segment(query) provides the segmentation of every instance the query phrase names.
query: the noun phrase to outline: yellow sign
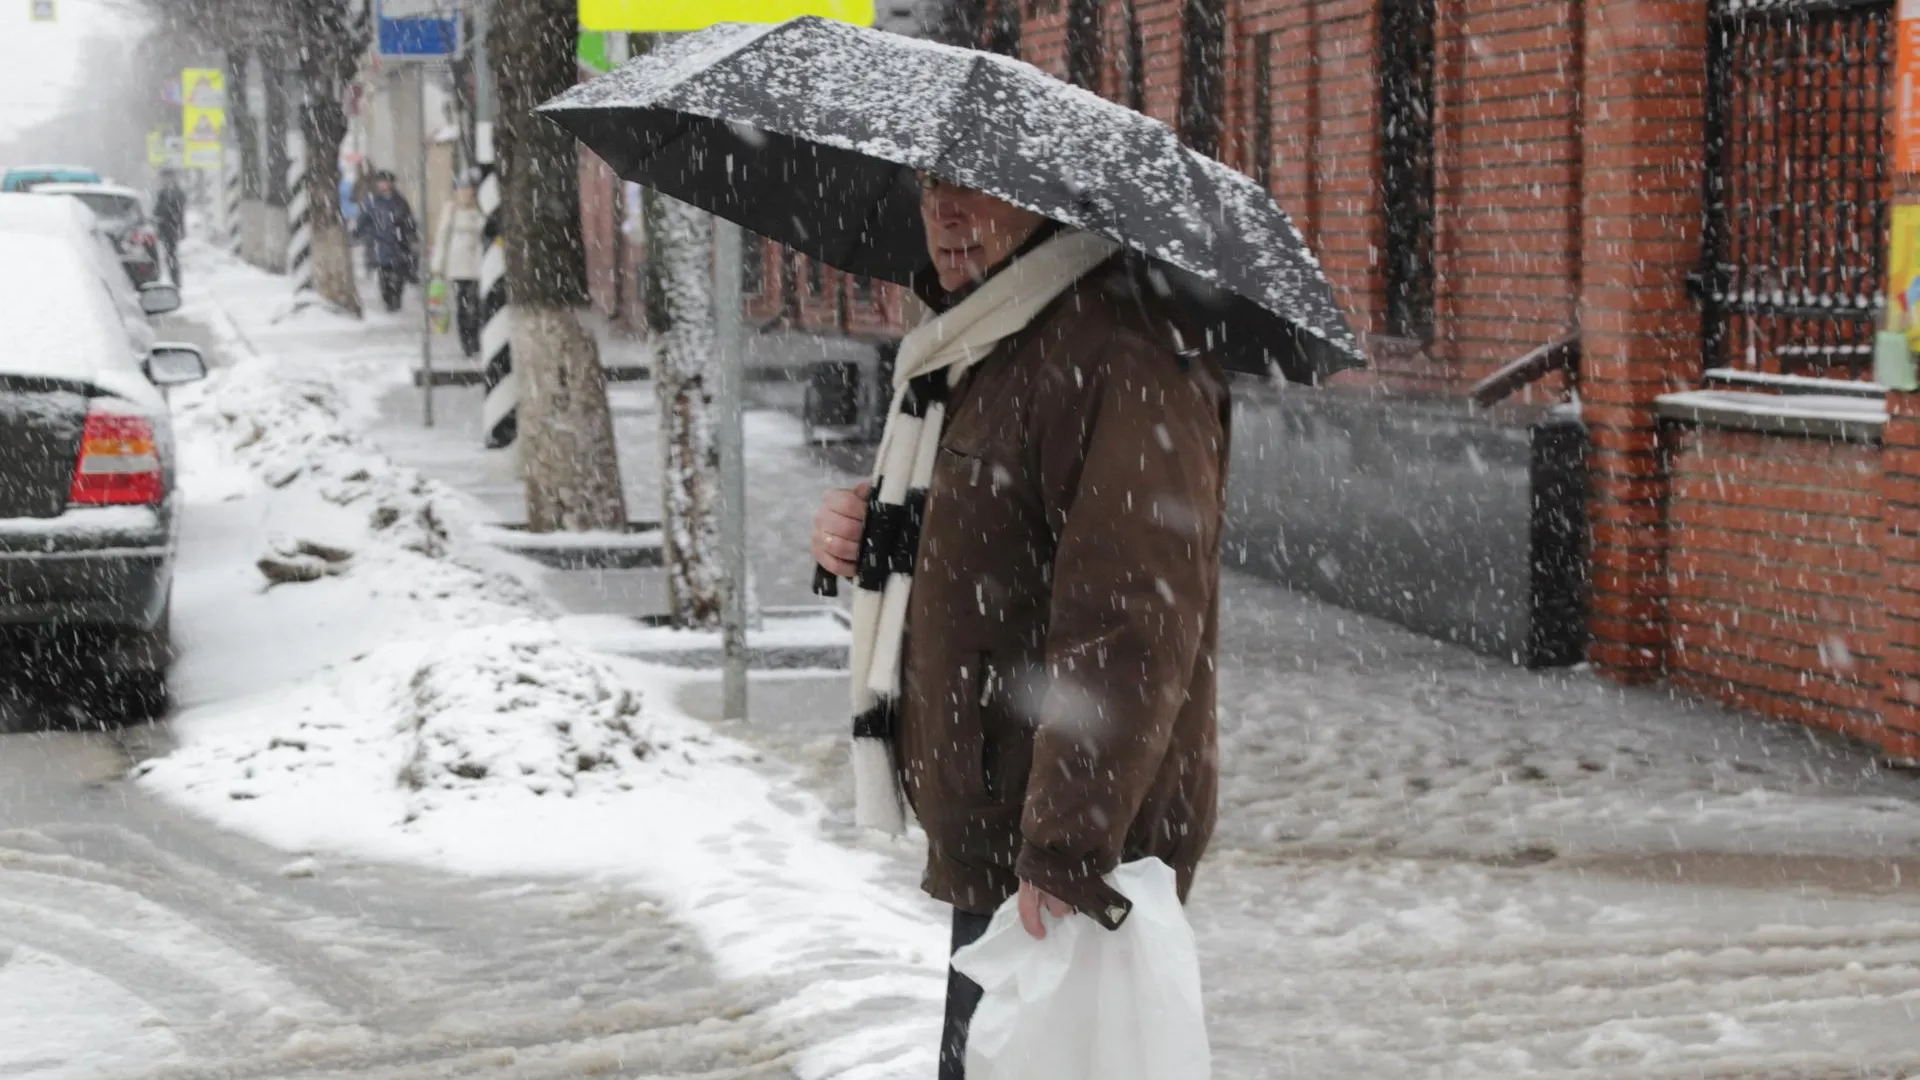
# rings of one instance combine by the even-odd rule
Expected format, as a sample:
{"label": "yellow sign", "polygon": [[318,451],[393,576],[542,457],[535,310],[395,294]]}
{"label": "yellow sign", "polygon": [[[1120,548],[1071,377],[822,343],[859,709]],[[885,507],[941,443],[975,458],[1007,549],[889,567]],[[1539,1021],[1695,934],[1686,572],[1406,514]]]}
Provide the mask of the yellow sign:
{"label": "yellow sign", "polygon": [[189,68],[182,71],[181,82],[183,107],[224,111],[226,102],[225,73],[221,68]]}
{"label": "yellow sign", "polygon": [[30,0],[30,20],[36,22],[50,23],[56,21],[57,16],[55,0]]}
{"label": "yellow sign", "polygon": [[578,12],[582,30],[602,32],[682,32],[699,30],[723,22],[776,23],[807,14],[868,26],[874,23],[875,0],[579,0]]}
{"label": "yellow sign", "polygon": [[221,164],[221,146],[225,123],[225,71],[215,68],[184,68],[181,77],[182,103],[183,163],[187,168],[217,170]]}
{"label": "yellow sign", "polygon": [[1920,205],[1895,205],[1892,210],[1891,232],[1888,255],[1888,278],[1885,310],[1886,330],[1903,333],[1911,344],[1920,347],[1920,286]]}

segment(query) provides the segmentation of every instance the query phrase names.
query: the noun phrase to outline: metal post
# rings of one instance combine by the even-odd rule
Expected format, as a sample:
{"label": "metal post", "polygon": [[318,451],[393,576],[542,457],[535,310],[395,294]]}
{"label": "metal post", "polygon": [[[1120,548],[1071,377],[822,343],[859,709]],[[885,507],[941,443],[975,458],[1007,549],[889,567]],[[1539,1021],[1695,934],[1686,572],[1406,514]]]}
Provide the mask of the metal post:
{"label": "metal post", "polygon": [[[429,199],[428,182],[431,132],[428,120],[427,92],[428,68],[422,64],[415,71],[419,102],[420,138],[418,180],[418,234],[421,250],[415,258],[425,255],[432,223],[427,220]],[[424,427],[434,427],[434,396],[432,342],[432,314],[427,295],[432,282],[428,279],[423,282],[421,290],[422,323],[421,346],[421,368],[423,384]]]}
{"label": "metal post", "polygon": [[717,345],[715,408],[718,412],[716,438],[720,469],[720,539],[725,589],[723,596],[722,625],[724,662],[723,715],[729,719],[746,720],[748,704],[746,634],[747,569],[744,441],[742,417],[743,401],[743,349],[742,286],[743,238],[740,226],[716,216],[714,297]]}

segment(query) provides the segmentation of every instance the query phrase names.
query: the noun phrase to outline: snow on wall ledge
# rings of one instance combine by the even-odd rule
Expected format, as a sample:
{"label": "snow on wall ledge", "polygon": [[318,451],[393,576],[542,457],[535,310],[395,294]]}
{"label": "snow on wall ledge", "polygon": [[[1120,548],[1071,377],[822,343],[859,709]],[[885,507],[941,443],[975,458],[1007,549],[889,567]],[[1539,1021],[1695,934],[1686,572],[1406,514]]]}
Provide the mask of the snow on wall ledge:
{"label": "snow on wall ledge", "polygon": [[1677,423],[1667,437],[1670,448],[1666,576],[1670,676],[1686,688],[1734,706],[1858,737],[1900,757],[1913,757],[1920,740],[1887,721],[1888,570],[1883,551],[1883,436],[1890,422],[1885,399],[1872,396],[1703,390],[1662,396],[1658,414]]}

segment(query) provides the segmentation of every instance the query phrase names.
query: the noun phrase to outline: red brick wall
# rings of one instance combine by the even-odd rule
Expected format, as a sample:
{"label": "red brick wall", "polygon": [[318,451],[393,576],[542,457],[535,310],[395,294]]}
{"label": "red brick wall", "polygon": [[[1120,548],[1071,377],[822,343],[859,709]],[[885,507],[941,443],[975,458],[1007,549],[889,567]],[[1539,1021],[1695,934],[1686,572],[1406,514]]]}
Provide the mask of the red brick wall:
{"label": "red brick wall", "polygon": [[1884,612],[1882,719],[1889,730],[1909,734],[1895,751],[1906,757],[1920,758],[1920,394],[1890,391],[1879,482],[1881,578],[1879,596]]}
{"label": "red brick wall", "polygon": [[1593,567],[1590,658],[1601,670],[1628,682],[1657,678],[1667,666],[1666,576],[1662,563],[1667,541],[1667,480],[1653,405],[1660,394],[1697,385],[1700,367],[1700,318],[1686,287],[1687,274],[1698,264],[1704,125],[1705,7],[1693,0],[1586,0],[1582,93],[1584,122],[1580,319],[1582,330],[1581,394],[1589,435],[1589,511]]}
{"label": "red brick wall", "polygon": [[1272,162],[1269,167],[1270,188],[1319,255],[1357,332],[1376,331],[1385,310],[1379,254],[1386,237],[1379,190],[1379,95],[1375,59],[1378,30],[1377,5],[1370,0],[1240,0],[1229,33],[1230,70],[1224,160],[1256,176],[1255,50],[1261,35],[1271,33],[1269,59]]}
{"label": "red brick wall", "polygon": [[1437,60],[1438,108],[1436,338],[1429,351],[1456,383],[1476,380],[1503,364],[1562,336],[1575,324],[1579,288],[1582,0],[1438,0]]}
{"label": "red brick wall", "polygon": [[1667,565],[1671,633],[1670,674],[1677,683],[1732,704],[1860,736],[1875,737],[1879,728],[1886,627],[1879,520],[1881,452],[1877,446],[1696,428],[1676,432],[1672,463],[1671,529]]}

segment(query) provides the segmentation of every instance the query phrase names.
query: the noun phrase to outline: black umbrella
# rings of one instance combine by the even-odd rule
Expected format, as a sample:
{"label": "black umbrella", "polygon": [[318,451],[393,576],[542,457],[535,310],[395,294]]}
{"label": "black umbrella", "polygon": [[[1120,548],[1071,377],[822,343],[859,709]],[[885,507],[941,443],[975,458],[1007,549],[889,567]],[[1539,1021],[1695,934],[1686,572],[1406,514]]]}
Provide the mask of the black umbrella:
{"label": "black umbrella", "polygon": [[1118,241],[1147,257],[1156,283],[1180,296],[1227,366],[1308,381],[1365,362],[1321,268],[1284,211],[1251,179],[1182,145],[1166,125],[1010,59],[808,16],[775,25],[723,25],[682,37],[540,107],[625,177],[706,209],[845,271],[905,284],[929,263],[919,219],[916,169]]}

